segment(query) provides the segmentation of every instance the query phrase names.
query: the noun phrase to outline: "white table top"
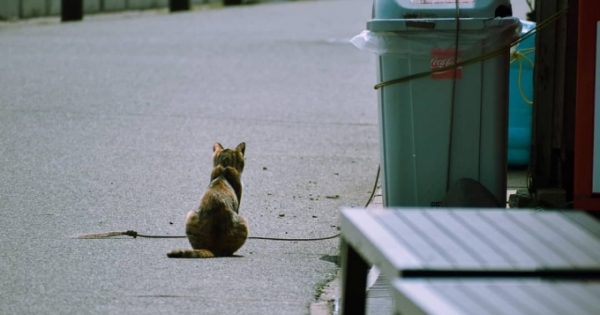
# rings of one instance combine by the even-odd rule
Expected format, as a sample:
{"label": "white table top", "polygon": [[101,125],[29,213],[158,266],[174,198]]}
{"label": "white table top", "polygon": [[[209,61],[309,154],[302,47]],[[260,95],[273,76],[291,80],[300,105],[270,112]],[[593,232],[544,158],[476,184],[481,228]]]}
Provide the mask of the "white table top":
{"label": "white table top", "polygon": [[445,273],[459,273],[463,276],[479,272],[483,276],[510,276],[513,272],[523,276],[532,276],[543,271],[568,271],[584,273],[588,270],[594,270],[600,276],[600,223],[590,216],[582,212],[536,211],[532,210],[488,209],[403,208],[399,209],[341,209],[341,236],[362,255],[365,260],[378,266],[388,278],[403,277],[422,277],[431,272],[441,275]]}

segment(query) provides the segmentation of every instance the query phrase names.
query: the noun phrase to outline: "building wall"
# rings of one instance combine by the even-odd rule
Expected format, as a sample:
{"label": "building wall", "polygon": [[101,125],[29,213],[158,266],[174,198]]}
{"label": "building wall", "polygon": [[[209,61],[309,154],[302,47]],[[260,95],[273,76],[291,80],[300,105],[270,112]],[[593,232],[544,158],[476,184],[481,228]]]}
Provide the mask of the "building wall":
{"label": "building wall", "polygon": [[[0,20],[8,20],[32,18],[46,16],[59,16],[61,13],[61,4],[62,0],[0,0]],[[103,12],[115,12],[129,10],[139,10],[165,8],[169,6],[169,0],[83,0],[84,15]],[[190,0],[190,4],[195,5],[216,2],[216,0]]]}
{"label": "building wall", "polygon": [[599,176],[599,165],[594,166],[594,141],[599,139],[594,139],[595,124],[600,122],[595,120],[595,111],[597,104],[597,93],[600,93],[596,87],[597,70],[597,50],[599,38],[598,30],[600,26],[600,8],[595,0],[579,0],[579,13],[577,71],[577,87],[575,133],[575,161],[574,196],[574,205],[576,209],[591,210],[600,210],[600,192],[593,189],[594,176]]}

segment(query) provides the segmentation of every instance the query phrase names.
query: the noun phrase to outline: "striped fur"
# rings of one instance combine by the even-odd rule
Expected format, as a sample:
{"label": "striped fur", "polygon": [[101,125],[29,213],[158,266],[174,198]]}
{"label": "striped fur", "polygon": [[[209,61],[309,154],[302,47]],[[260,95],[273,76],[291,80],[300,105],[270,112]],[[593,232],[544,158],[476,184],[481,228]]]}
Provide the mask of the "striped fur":
{"label": "striped fur", "polygon": [[211,251],[203,249],[193,249],[191,250],[174,250],[170,252],[167,253],[167,256],[171,258],[212,258],[216,256],[211,252]]}
{"label": "striped fur", "polygon": [[218,143],[213,146],[213,159],[215,166],[212,171],[210,184],[202,196],[198,209],[189,212],[186,219],[186,233],[193,250],[175,250],[167,253],[167,257],[178,258],[203,258],[231,256],[245,243],[248,235],[248,224],[246,219],[238,215],[239,204],[242,193],[241,173],[244,166],[244,159],[245,143],[241,143],[235,150],[225,149]]}

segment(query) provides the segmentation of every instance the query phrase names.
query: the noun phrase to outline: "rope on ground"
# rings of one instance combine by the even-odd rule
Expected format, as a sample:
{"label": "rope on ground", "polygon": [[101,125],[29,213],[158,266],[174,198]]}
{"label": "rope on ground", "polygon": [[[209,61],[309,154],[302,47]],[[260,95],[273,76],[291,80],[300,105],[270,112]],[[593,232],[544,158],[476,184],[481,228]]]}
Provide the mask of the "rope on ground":
{"label": "rope on ground", "polygon": [[[129,236],[135,238],[159,238],[164,239],[187,238],[187,236],[179,235],[175,236],[163,235],[150,235],[140,234],[134,230],[128,230],[126,231],[114,231],[103,233],[86,234],[78,236],[72,238],[79,239],[105,239],[118,236]],[[251,236],[247,239],[263,240],[278,241],[292,241],[296,242],[303,241],[319,241],[331,239],[341,236],[339,232],[337,234],[325,237],[317,238],[285,238],[263,237],[259,237]],[[372,188],[371,194],[365,206],[365,209],[371,203],[374,197],[376,191],[379,178],[380,174],[380,166],[378,166],[377,173],[373,189]]]}

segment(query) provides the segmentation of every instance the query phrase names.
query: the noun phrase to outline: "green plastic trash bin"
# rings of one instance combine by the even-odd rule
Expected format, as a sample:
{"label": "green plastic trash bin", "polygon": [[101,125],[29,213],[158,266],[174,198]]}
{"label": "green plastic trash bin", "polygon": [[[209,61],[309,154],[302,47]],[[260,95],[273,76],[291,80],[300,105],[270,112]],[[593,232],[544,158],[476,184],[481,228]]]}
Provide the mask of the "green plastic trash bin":
{"label": "green plastic trash bin", "polygon": [[[378,81],[385,82],[454,65],[457,49],[459,63],[507,48],[495,57],[457,68],[456,73],[452,70],[382,87],[378,91],[383,200],[386,207],[418,206],[439,206],[451,184],[462,178],[471,178],[481,183],[502,203],[506,198],[506,164],[509,54],[508,45],[519,37],[520,21],[512,15],[510,0],[459,0],[458,19],[455,0],[374,0],[373,19],[367,22],[367,29],[352,39],[352,43],[362,49],[378,54]],[[458,50],[455,44],[458,32]]]}

